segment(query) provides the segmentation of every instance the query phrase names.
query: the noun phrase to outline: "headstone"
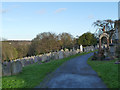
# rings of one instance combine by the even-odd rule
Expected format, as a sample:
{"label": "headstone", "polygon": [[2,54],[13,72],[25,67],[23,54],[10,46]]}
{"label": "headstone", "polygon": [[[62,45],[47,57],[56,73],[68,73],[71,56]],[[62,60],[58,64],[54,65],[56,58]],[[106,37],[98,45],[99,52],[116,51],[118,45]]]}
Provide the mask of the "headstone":
{"label": "headstone", "polygon": [[63,51],[59,51],[58,53],[59,59],[65,58],[63,56]]}
{"label": "headstone", "polygon": [[86,52],[89,52],[90,51],[88,46],[85,48],[87,49]]}
{"label": "headstone", "polygon": [[96,44],[95,49],[98,49],[97,45]]}
{"label": "headstone", "polygon": [[62,48],[61,51],[64,51]]}
{"label": "headstone", "polygon": [[75,55],[77,53],[76,50],[73,50],[72,53],[72,55]]}
{"label": "headstone", "polygon": [[34,58],[34,62],[37,63],[38,61],[38,59],[36,55]]}
{"label": "headstone", "polygon": [[81,51],[78,49],[77,48],[76,53],[79,53]]}
{"label": "headstone", "polygon": [[47,56],[44,54],[42,57],[41,55],[42,61],[46,61],[47,60]]}
{"label": "headstone", "polygon": [[31,63],[30,59],[27,60],[27,65],[30,65]]}
{"label": "headstone", "polygon": [[51,59],[50,57],[51,60],[55,60],[55,56],[53,51],[51,54]]}
{"label": "headstone", "polygon": [[75,50],[74,46],[73,48],[73,52]]}
{"label": "headstone", "polygon": [[89,51],[92,51],[92,46],[89,46]]}
{"label": "headstone", "polygon": [[66,51],[64,52],[63,53],[64,57],[67,57],[67,51]]}
{"label": "headstone", "polygon": [[22,63],[19,61],[16,61],[12,62],[12,67],[11,68],[12,70],[11,71],[12,75],[15,75],[21,72],[22,70]]}
{"label": "headstone", "polygon": [[30,63],[33,64],[34,64],[34,62],[33,58],[30,58]]}
{"label": "headstone", "polygon": [[10,76],[11,74],[11,62],[3,62],[2,67],[2,75],[5,76]]}
{"label": "headstone", "polygon": [[55,60],[59,59],[59,57],[58,52],[55,52],[54,54]]}
{"label": "headstone", "polygon": [[67,52],[70,50],[66,49],[64,50]]}
{"label": "headstone", "polygon": [[27,61],[25,59],[21,59],[20,62],[22,63],[22,67],[26,66],[25,65],[25,61]]}
{"label": "headstone", "polygon": [[41,62],[42,60],[41,56],[40,54],[37,58],[38,62]]}
{"label": "headstone", "polygon": [[70,53],[70,55],[73,55],[72,50],[71,48]]}
{"label": "headstone", "polygon": [[110,44],[110,54],[113,56],[115,56],[115,48],[114,44]]}
{"label": "headstone", "polygon": [[80,45],[80,52],[83,52],[83,47],[84,46]]}
{"label": "headstone", "polygon": [[25,66],[30,65],[28,64],[32,64],[31,63],[29,59],[26,59],[25,62]]}
{"label": "headstone", "polygon": [[68,56],[71,56],[70,50],[68,53]]}
{"label": "headstone", "polygon": [[47,61],[50,61],[50,56],[48,54],[47,59]]}

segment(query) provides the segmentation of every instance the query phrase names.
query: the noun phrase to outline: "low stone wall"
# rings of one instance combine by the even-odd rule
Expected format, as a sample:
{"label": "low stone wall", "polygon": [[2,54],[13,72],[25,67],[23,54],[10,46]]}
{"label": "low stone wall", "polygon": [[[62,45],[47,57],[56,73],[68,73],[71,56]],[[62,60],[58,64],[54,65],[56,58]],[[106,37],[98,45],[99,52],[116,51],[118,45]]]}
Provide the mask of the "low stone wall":
{"label": "low stone wall", "polygon": [[[81,50],[80,49],[74,50],[70,50],[70,52],[67,48],[65,51],[61,50],[62,51],[48,53],[40,55],[28,57],[22,58],[23,59],[12,60],[8,62],[6,61],[2,63],[2,75],[5,76],[16,75],[20,73],[21,71],[22,73],[22,67],[28,66],[28,65],[36,63],[41,64],[43,64],[40,62],[49,62],[51,60],[55,60],[62,59],[66,57],[68,57],[72,55],[74,55],[78,53],[81,53]],[[85,47],[84,50],[84,52],[94,51],[96,49],[92,46],[88,46],[90,47]]]}

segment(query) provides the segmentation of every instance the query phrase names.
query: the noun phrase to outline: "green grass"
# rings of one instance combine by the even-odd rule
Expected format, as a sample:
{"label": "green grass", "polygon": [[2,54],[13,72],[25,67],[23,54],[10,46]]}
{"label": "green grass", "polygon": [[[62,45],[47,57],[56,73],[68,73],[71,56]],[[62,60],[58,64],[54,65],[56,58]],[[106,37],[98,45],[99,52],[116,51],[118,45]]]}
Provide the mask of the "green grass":
{"label": "green grass", "polygon": [[[47,75],[52,72],[56,69],[62,64],[66,61],[71,59],[72,58],[82,55],[87,54],[87,53],[79,53],[81,54],[77,54],[63,59],[57,60],[51,60],[50,62],[41,64],[34,64],[24,67],[23,66],[23,70],[20,74],[12,76],[2,77],[2,88],[32,88],[40,84],[40,83],[45,77]],[[91,52],[87,52],[89,53]]]}
{"label": "green grass", "polygon": [[[96,71],[98,75],[104,82],[107,86],[109,88],[118,88],[119,87],[120,89],[120,82],[118,80],[118,74],[119,76],[120,74],[120,70],[118,69],[118,65],[120,65],[120,64],[114,64],[116,60],[106,61],[91,61],[91,59],[92,57],[88,59],[87,63]],[[118,73],[119,71],[119,74]]]}

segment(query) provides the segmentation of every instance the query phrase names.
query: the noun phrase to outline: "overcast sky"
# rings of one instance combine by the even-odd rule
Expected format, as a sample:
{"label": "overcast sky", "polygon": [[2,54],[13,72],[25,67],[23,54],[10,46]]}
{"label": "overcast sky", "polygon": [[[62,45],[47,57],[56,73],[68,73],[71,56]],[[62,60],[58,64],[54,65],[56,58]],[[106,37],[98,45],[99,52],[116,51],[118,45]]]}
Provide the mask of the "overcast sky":
{"label": "overcast sky", "polygon": [[2,37],[3,37],[9,40],[30,40],[34,38],[38,33],[45,32],[53,32],[57,34],[64,32],[67,32],[73,35],[74,37],[82,35],[84,33],[89,31],[93,33],[95,32],[95,28],[92,25],[93,22],[97,20],[111,19],[114,20],[118,19],[118,3],[116,2],[83,2],[55,2],[44,2],[46,3],[40,2],[17,2],[18,3],[10,2],[4,2],[2,5],[2,10],[0,10],[0,13],[2,13]]}

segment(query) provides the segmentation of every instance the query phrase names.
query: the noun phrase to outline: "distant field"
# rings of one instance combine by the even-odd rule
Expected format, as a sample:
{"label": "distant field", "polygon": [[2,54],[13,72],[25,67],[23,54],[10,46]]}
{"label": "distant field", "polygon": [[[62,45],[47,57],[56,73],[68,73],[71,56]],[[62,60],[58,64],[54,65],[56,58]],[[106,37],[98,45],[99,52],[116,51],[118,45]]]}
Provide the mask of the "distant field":
{"label": "distant field", "polygon": [[118,88],[119,87],[120,89],[120,83],[118,79],[119,79],[118,76],[119,74],[120,76],[120,70],[118,68],[120,64],[114,64],[116,60],[106,61],[91,61],[91,58],[88,58],[90,59],[86,62],[98,73],[98,75],[104,82],[107,86],[109,88]]}
{"label": "distant field", "polygon": [[77,54],[60,60],[51,60],[50,62],[41,64],[35,64],[24,67],[22,73],[18,74],[18,75],[3,77],[2,80],[2,88],[32,88],[40,84],[40,83],[45,77],[47,75],[52,72],[62,64],[66,61],[71,59],[72,58],[82,55],[86,54],[88,53],[79,53],[81,54]]}

